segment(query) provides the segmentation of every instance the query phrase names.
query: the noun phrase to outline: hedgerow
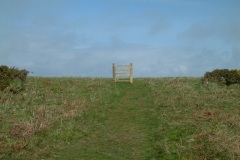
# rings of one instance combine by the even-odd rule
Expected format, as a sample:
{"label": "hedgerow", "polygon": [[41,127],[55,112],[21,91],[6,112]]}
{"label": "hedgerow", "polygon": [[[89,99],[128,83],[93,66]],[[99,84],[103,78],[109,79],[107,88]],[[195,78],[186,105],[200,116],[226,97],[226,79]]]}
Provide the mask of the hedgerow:
{"label": "hedgerow", "polygon": [[210,82],[214,82],[219,84],[223,84],[228,86],[232,84],[240,84],[240,70],[236,70],[220,69],[216,69],[211,72],[206,72],[203,78],[202,77],[202,81],[203,83]]}
{"label": "hedgerow", "polygon": [[3,65],[1,66],[0,67],[0,91],[9,91],[15,93],[16,93],[24,89],[24,84],[26,79],[29,72],[28,71],[24,69],[25,70],[20,70],[15,67],[10,67]]}

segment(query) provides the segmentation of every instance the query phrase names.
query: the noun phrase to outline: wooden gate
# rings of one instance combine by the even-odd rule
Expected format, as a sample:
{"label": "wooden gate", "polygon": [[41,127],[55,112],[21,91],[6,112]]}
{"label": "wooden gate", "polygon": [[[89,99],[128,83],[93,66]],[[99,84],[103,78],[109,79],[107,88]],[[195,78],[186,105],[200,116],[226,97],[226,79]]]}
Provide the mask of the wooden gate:
{"label": "wooden gate", "polygon": [[128,65],[117,65],[113,63],[113,81],[116,82],[128,82],[133,83],[133,64],[131,63]]}

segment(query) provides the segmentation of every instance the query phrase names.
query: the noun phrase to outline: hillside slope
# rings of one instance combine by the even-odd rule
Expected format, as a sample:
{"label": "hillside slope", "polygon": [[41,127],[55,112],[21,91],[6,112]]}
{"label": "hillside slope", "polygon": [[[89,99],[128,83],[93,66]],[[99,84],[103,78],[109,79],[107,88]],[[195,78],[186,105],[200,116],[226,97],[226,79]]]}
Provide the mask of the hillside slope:
{"label": "hillside slope", "polygon": [[227,87],[214,84],[201,85],[198,78],[152,78],[135,79],[133,84],[127,83],[112,83],[111,79],[91,78],[45,78],[29,77],[25,91],[17,95],[6,93],[0,93],[1,106],[0,111],[1,115],[0,136],[0,158],[5,159],[118,159],[234,159],[240,159],[240,100],[240,85],[234,85]]}

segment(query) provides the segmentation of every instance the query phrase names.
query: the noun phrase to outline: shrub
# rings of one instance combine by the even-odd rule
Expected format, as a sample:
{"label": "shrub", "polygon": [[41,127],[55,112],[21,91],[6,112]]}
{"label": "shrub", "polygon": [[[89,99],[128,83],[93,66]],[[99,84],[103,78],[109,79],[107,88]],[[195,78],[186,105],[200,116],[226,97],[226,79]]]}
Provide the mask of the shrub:
{"label": "shrub", "polygon": [[16,93],[23,89],[24,87],[24,83],[29,72],[26,70],[20,70],[15,67],[10,68],[4,65],[3,65],[1,66],[0,67],[0,90],[3,91],[10,91]]}
{"label": "shrub", "polygon": [[216,69],[211,72],[206,72],[203,78],[202,77],[202,81],[203,83],[210,82],[215,82],[215,83],[228,85],[228,86],[232,84],[240,84],[240,70],[236,70],[220,69],[222,70],[218,69]]}

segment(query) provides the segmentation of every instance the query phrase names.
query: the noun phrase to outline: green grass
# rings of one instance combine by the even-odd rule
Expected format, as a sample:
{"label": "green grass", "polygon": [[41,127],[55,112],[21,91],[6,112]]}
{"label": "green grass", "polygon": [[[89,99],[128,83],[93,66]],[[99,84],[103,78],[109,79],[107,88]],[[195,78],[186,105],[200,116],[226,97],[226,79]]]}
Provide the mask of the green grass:
{"label": "green grass", "polygon": [[222,86],[211,83],[204,85],[200,83],[200,78],[149,78],[135,79],[133,84],[127,83],[113,83],[111,79],[95,78],[52,78],[28,77],[26,85],[26,90],[18,94],[0,93],[0,159],[86,159],[121,160],[134,159],[138,160],[177,159],[187,160],[192,159],[240,159],[240,85]]}

